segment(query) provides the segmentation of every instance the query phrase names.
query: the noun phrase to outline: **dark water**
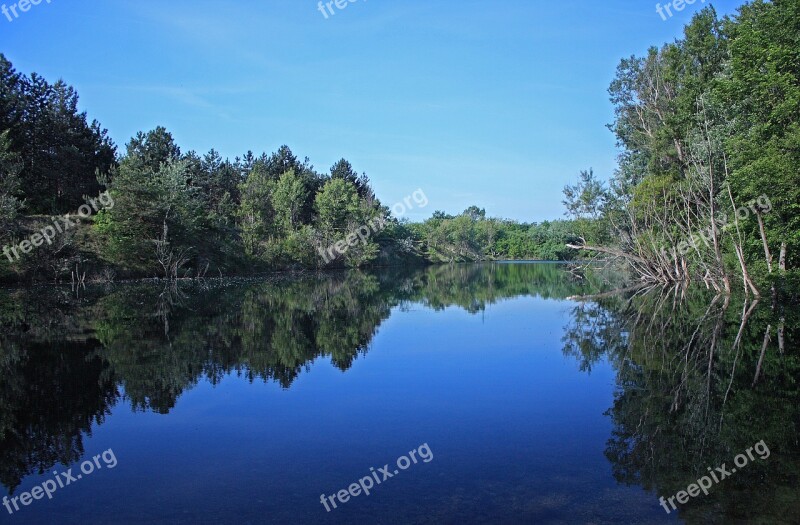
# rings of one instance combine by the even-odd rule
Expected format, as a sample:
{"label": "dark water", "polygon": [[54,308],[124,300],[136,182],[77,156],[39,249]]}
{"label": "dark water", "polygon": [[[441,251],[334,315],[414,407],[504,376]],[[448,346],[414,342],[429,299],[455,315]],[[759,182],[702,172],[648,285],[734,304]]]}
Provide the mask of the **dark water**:
{"label": "dark water", "polygon": [[[632,291],[580,301],[568,297],[605,292],[613,286],[597,276],[573,273],[555,264],[492,264],[373,274],[357,272],[253,281],[211,281],[171,287],[150,284],[118,285],[107,289],[0,291],[0,478],[13,515],[0,506],[0,523],[149,523],[800,523],[800,408],[797,312],[764,302],[757,304],[681,290]],[[736,456],[750,450],[752,460],[729,476],[668,514],[658,501],[681,492],[716,467],[732,468]],[[320,495],[332,496],[362,480],[354,495],[327,513]],[[369,497],[360,489],[372,484]]]}

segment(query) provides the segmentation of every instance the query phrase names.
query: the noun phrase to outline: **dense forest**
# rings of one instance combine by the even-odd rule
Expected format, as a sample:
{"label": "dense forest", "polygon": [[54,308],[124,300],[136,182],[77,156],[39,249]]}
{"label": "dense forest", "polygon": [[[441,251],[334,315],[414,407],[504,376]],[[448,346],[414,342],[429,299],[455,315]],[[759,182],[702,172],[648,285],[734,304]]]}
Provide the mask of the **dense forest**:
{"label": "dense forest", "polygon": [[683,38],[659,48],[652,47],[645,56],[622,59],[609,92],[617,115],[611,126],[621,150],[618,168],[608,184],[603,182],[590,171],[582,172],[578,183],[565,189],[567,212],[581,223],[581,241],[574,246],[625,261],[635,275],[648,282],[702,281],[710,288],[727,292],[734,287],[759,296],[776,281],[796,283],[800,252],[800,2],[794,0],[757,1],[743,5],[734,17],[719,18],[711,6],[698,13],[684,30]]}
{"label": "dense forest", "polygon": [[529,225],[490,217],[476,205],[455,216],[438,210],[424,223],[410,223],[377,199],[368,179],[343,158],[323,173],[283,145],[274,153],[223,159],[218,152],[184,152],[164,127],[136,134],[120,153],[100,124],[78,110],[78,93],[61,79],[52,85],[37,74],[22,75],[0,54],[0,236],[4,257],[0,258],[0,280],[101,281],[135,277],[174,278],[257,273],[280,269],[316,269],[512,259],[568,260],[594,253],[603,258],[623,261],[636,279],[663,283],[696,281],[726,293],[737,287],[758,296],[777,283],[797,283],[800,249],[800,4],[795,0],[756,1],[743,5],[736,16],[720,18],[711,6],[696,14],[680,40],[621,61],[609,92],[617,116],[611,125],[620,149],[618,168],[607,182],[589,170],[563,192],[568,219]]}
{"label": "dense forest", "polygon": [[[365,174],[359,174],[345,158],[321,174],[306,159],[300,159],[285,145],[272,154],[247,153],[230,161],[216,152],[183,152],[167,129],[160,127],[134,136],[121,155],[98,121],[88,122],[86,113],[78,111],[78,93],[61,80],[52,85],[36,74],[20,75],[6,58],[0,54],[0,241],[4,246],[0,277],[6,280],[103,281],[135,277],[175,278],[256,273],[279,269],[380,266],[503,259],[563,260],[575,253],[565,246],[573,229],[569,220],[527,224],[487,217],[483,209],[473,206],[456,216],[437,211],[424,223],[411,224],[377,199]],[[379,225],[338,251],[329,248],[355,238],[355,233],[368,224]],[[417,208],[428,204],[423,189],[410,189]],[[62,219],[68,213],[78,220]]]}

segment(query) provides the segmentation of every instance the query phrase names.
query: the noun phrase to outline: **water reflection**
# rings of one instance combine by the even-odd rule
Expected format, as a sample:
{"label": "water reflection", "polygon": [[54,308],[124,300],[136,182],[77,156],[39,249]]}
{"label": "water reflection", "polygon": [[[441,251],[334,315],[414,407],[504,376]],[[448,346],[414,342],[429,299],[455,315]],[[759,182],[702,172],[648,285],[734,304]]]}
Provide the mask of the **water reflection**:
{"label": "water reflection", "polygon": [[171,285],[136,284],[74,292],[67,289],[42,288],[26,291],[0,291],[0,349],[0,481],[12,492],[27,474],[49,471],[56,463],[73,464],[83,456],[82,435],[90,433],[92,424],[100,424],[121,396],[136,410],[168,414],[184,391],[204,378],[215,384],[232,371],[251,380],[274,381],[288,389],[297,376],[317,358],[326,358],[343,371],[368,350],[373,335],[395,306],[421,301],[437,310],[454,304],[476,314],[488,304],[511,296],[540,294],[546,297],[565,297],[585,288],[573,275],[554,265],[476,265],[436,267],[417,272],[368,274],[349,272],[245,282],[231,280]]}
{"label": "water reflection", "polygon": [[682,508],[680,516],[692,523],[747,521],[765,515],[769,523],[798,522],[800,391],[800,362],[796,350],[798,315],[778,304],[758,304],[686,290],[633,290],[622,294],[610,293],[606,276],[574,272],[561,265],[493,264],[433,267],[417,271],[371,273],[347,272],[241,281],[233,280],[195,282],[166,287],[152,284],[133,284],[80,291],[46,288],[24,291],[0,291],[0,482],[12,493],[27,475],[49,471],[57,464],[71,465],[83,458],[83,439],[123,400],[135,410],[169,414],[183,393],[202,380],[216,384],[232,372],[253,382],[273,382],[286,390],[317,359],[326,359],[344,372],[369,351],[374,334],[394,309],[420,304],[436,311],[455,306],[476,315],[500,300],[523,296],[563,300],[594,292],[593,298],[563,303],[572,310],[563,337],[563,352],[588,374],[604,359],[616,369],[617,392],[608,413],[615,427],[605,450],[617,482],[641,486],[656,495],[673,496],[711,468],[725,463],[763,439],[774,453],[768,462],[756,461],[705,498],[696,498]]}
{"label": "water reflection", "polygon": [[608,411],[615,428],[605,451],[618,482],[641,486],[662,496],[670,497],[708,473],[708,467],[732,466],[733,458],[763,439],[773,453],[768,461],[755,461],[723,482],[706,497],[692,498],[679,514],[690,523],[797,523],[800,516],[798,493],[800,466],[798,435],[800,420],[800,362],[796,349],[798,318],[795,309],[715,295],[676,289],[641,290],[634,293],[597,298],[574,307],[571,322],[564,334],[564,353],[577,359],[582,369],[588,371],[602,358],[608,359],[616,369],[617,389],[613,406]]}

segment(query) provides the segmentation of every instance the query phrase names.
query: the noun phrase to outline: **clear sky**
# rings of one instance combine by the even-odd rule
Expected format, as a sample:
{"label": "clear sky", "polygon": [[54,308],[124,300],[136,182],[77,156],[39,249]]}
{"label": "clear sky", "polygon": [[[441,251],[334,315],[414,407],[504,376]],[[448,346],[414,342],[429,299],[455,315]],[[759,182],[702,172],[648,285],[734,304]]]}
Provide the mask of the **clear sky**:
{"label": "clear sky", "polygon": [[[81,107],[105,126],[121,151],[133,134],[162,124],[172,132],[183,151],[207,152],[212,147],[231,158],[248,150],[272,152],[284,143],[323,172],[342,156],[370,176],[379,198],[389,206],[421,187],[431,201],[423,213],[409,213],[413,220],[440,209],[454,214],[475,203],[491,215],[531,222],[562,217],[561,188],[590,166],[604,179],[613,172],[616,154],[614,136],[605,128],[614,115],[606,92],[619,60],[680,36],[684,24],[702,7],[701,0],[664,21],[656,12],[655,2],[634,0],[579,1],[575,0],[358,0],[323,16],[316,0],[43,0],[15,18],[0,15],[0,49],[21,73],[37,72],[51,81],[62,78],[79,90]],[[724,0],[713,4],[723,14],[732,13],[740,1]],[[7,7],[21,0],[0,0]]]}

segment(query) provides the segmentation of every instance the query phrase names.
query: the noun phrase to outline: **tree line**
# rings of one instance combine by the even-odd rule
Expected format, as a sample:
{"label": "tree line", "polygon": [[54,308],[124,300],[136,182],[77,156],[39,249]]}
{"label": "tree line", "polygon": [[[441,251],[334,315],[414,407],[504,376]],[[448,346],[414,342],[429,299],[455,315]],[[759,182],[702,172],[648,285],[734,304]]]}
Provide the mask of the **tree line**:
{"label": "tree line", "polygon": [[[722,292],[740,286],[757,296],[776,278],[797,283],[800,241],[800,5],[794,0],[755,1],[744,4],[734,16],[720,18],[711,6],[698,13],[676,41],[621,61],[609,90],[617,117],[610,126],[620,146],[618,168],[607,183],[588,170],[563,191],[568,220],[528,224],[489,217],[476,205],[455,216],[438,210],[422,224],[398,219],[376,197],[368,179],[343,158],[323,173],[284,146],[273,153],[224,159],[213,149],[205,155],[183,151],[164,127],[136,134],[121,153],[98,122],[79,111],[77,91],[61,80],[51,84],[37,74],[22,75],[0,54],[0,243],[17,243],[53,220],[49,216],[70,213],[102,191],[108,191],[115,205],[18,260],[0,256],[0,279],[46,279],[138,277],[178,277],[262,272],[276,269],[381,266],[504,259],[566,260],[591,252],[623,260],[636,277],[651,282],[699,281]],[[380,231],[329,258],[324,251],[370,222],[382,224]]]}
{"label": "tree line", "polygon": [[[393,217],[390,209],[377,199],[366,174],[360,174],[343,158],[325,172],[318,172],[307,158],[301,159],[285,145],[273,153],[257,155],[251,151],[230,161],[213,149],[204,155],[191,151],[183,152],[167,129],[161,127],[134,135],[121,154],[100,124],[78,110],[78,93],[61,79],[53,85],[34,73],[29,76],[18,73],[4,55],[0,55],[0,244],[17,243],[53,220],[51,216],[71,213],[103,191],[114,205],[101,210],[78,228],[64,232],[16,260],[9,255],[0,259],[0,278],[11,279],[92,280],[157,276],[170,279],[190,276],[243,274],[277,269],[380,266],[507,259],[568,259],[573,252],[564,246],[573,237],[570,220],[528,224],[486,217],[485,211],[474,206],[455,216],[437,210],[429,220],[415,224]],[[378,222],[383,228],[333,257],[325,251],[362,226]]]}

